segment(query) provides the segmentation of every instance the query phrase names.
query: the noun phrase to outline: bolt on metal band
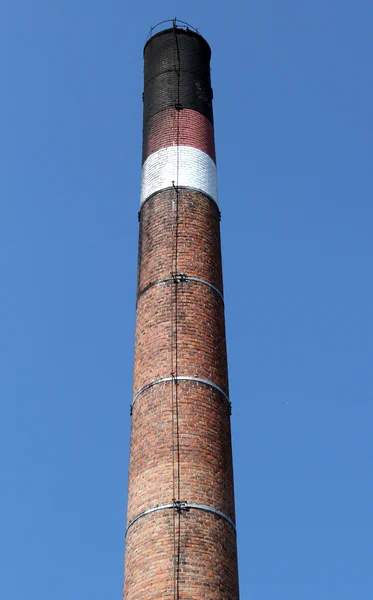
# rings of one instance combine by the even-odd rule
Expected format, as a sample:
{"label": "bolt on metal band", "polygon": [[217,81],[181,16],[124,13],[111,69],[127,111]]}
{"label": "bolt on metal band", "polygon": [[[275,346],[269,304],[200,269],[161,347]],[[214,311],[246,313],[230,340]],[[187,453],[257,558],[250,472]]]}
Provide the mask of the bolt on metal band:
{"label": "bolt on metal band", "polygon": [[153,287],[160,284],[165,284],[172,281],[176,283],[180,283],[188,281],[194,281],[200,283],[207,286],[215,292],[222,300],[224,303],[224,299],[223,295],[218,288],[209,282],[203,279],[197,277],[191,276],[184,274],[174,274],[170,277],[160,279],[150,283],[138,292],[137,299],[138,299],[147,291]]}
{"label": "bolt on metal band", "polygon": [[236,528],[235,524],[231,518],[226,514],[219,510],[209,506],[200,504],[192,503],[185,501],[174,501],[174,502],[166,504],[156,506],[148,509],[140,513],[133,518],[129,523],[126,530],[126,536],[131,526],[141,518],[152,513],[163,510],[171,509],[175,510],[179,512],[193,510],[200,510],[214,514],[222,518],[230,524],[236,533]]}
{"label": "bolt on metal band", "polygon": [[189,376],[172,376],[170,377],[162,378],[151,382],[142,387],[136,394],[133,399],[132,408],[140,395],[150,388],[161,383],[167,382],[190,381],[196,382],[210,387],[219,392],[226,400],[231,408],[231,403],[227,394],[217,385],[209,380],[201,378]]}

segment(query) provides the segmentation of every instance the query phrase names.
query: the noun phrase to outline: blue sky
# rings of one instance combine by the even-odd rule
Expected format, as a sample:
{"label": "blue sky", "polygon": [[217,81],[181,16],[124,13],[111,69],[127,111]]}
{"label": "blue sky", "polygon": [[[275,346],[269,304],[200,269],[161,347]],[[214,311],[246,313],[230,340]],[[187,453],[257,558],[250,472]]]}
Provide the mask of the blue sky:
{"label": "blue sky", "polygon": [[373,597],[371,567],[373,558],[372,407],[373,284],[372,199],[373,80],[372,3],[362,0],[260,1],[222,5],[192,0],[188,4],[84,0],[4,0],[0,8],[0,67],[3,83],[0,98],[1,283],[0,558],[0,597],[15,600],[96,600],[120,598],[122,582],[132,374],[142,122],[142,48],[151,25],[175,15],[198,27],[213,48],[212,69],[220,199],[236,489],[241,598],[260,600],[344,600]]}

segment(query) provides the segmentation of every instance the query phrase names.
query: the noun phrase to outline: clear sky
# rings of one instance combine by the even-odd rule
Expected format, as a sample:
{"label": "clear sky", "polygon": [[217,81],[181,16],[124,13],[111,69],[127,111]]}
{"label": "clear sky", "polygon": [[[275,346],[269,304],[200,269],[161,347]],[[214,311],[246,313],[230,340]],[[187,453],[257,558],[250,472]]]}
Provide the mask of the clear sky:
{"label": "clear sky", "polygon": [[367,0],[255,0],[251,2],[128,2],[116,0],[3,0],[0,9],[0,187],[1,359],[0,396],[0,598],[12,600],[112,600],[121,598],[126,506],[134,332],[142,121],[142,49],[151,24],[176,16],[198,27],[211,46],[222,234],[234,452],[241,600],[344,600],[373,598],[372,367],[373,334],[372,231],[373,49],[372,32],[373,4]]}

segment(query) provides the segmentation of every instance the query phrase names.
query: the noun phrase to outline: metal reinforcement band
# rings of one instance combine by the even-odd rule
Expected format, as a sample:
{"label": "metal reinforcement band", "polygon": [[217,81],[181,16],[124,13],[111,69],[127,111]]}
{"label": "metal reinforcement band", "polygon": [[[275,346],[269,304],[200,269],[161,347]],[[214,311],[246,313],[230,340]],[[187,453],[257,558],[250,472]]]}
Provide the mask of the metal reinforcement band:
{"label": "metal reinforcement band", "polygon": [[136,394],[133,399],[132,408],[140,395],[149,389],[154,386],[165,382],[180,381],[191,381],[203,384],[208,386],[214,389],[220,393],[227,401],[230,407],[231,404],[228,396],[220,387],[209,380],[201,378],[190,376],[173,376],[169,377],[158,379],[151,382],[142,387]]}
{"label": "metal reinforcement band", "polygon": [[236,533],[236,528],[235,524],[231,518],[226,514],[219,510],[209,506],[194,503],[184,502],[175,502],[162,505],[155,506],[144,511],[135,516],[129,523],[126,530],[126,535],[133,524],[143,517],[155,512],[163,510],[172,509],[177,510],[178,512],[190,510],[191,509],[200,510],[214,514],[222,518],[228,522],[233,528]]}
{"label": "metal reinforcement band", "polygon": [[165,284],[172,281],[179,283],[186,281],[193,281],[204,284],[214,291],[224,302],[224,298],[223,295],[218,288],[209,282],[203,279],[197,277],[189,276],[185,274],[178,274],[173,277],[169,277],[161,279],[151,282],[141,290],[138,292],[137,299],[138,299],[147,291],[153,287],[160,284]]}

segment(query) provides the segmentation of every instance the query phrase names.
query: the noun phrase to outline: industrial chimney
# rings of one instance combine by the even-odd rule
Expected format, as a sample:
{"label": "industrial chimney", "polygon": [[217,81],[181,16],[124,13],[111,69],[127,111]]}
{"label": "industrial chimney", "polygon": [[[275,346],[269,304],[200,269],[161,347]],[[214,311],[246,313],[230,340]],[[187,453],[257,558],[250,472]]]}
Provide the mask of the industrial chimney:
{"label": "industrial chimney", "polygon": [[138,267],[136,329],[127,523],[124,600],[235,600],[239,599],[230,419],[231,407],[229,399],[220,239],[220,213],[218,205],[209,45],[198,32],[175,19],[170,27],[154,34],[145,45],[143,150]]}

